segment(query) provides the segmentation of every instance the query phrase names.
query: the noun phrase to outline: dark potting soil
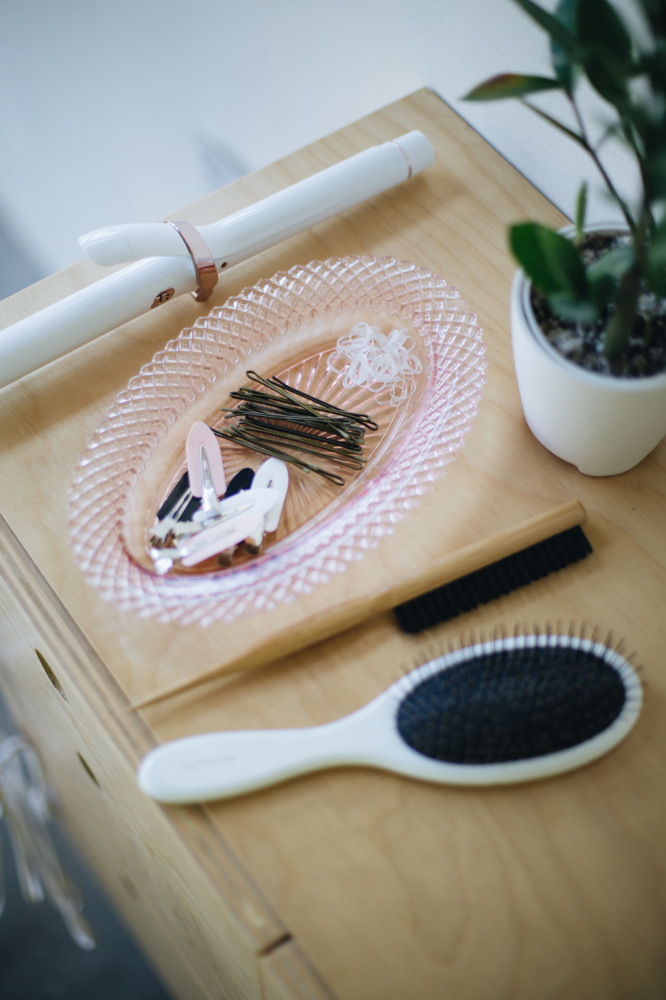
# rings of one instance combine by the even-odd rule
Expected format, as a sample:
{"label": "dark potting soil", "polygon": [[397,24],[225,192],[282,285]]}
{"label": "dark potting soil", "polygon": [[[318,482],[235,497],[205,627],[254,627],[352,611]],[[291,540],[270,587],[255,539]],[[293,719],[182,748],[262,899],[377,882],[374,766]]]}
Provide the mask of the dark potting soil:
{"label": "dark potting soil", "polygon": [[[606,308],[595,324],[583,324],[562,320],[553,310],[543,294],[532,287],[531,301],[536,321],[551,344],[562,356],[588,370],[623,377],[641,377],[666,372],[666,299],[658,298],[646,288],[640,296],[637,315],[627,350],[611,361],[603,354],[603,332],[614,310],[613,306]],[[622,235],[590,234],[584,238],[580,248],[587,268],[605,253],[628,242],[628,237]]]}

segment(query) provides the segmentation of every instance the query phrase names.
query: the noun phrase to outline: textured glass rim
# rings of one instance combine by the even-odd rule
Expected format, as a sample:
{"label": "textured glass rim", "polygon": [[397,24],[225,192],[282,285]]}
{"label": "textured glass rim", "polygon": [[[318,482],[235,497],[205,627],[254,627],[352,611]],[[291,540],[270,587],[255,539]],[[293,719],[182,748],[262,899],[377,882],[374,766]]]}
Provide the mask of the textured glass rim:
{"label": "textured glass rim", "polygon": [[[129,383],[97,427],[79,461],[70,493],[69,516],[72,549],[86,579],[107,599],[144,617],[205,625],[217,620],[229,621],[308,592],[377,545],[415,505],[456,454],[476,412],[485,378],[484,348],[476,318],[445,279],[411,263],[387,257],[351,256],[295,266],[240,292],[172,340]],[[230,367],[316,315],[338,315],[343,309],[385,311],[409,323],[428,344],[432,361],[431,376],[412,426],[387,463],[363,491],[314,532],[300,532],[294,543],[232,572],[195,577],[158,577],[138,566],[130,557],[124,544],[124,529],[140,473],[169,426]],[[265,316],[260,338],[254,343],[258,314]]]}

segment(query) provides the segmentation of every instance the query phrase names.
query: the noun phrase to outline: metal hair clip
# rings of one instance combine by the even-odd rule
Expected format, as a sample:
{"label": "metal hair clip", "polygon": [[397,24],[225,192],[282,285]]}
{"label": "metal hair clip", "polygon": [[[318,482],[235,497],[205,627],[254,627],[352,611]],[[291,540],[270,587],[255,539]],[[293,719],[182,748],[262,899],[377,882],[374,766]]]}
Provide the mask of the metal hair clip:
{"label": "metal hair clip", "polygon": [[[203,422],[194,422],[188,434],[186,445],[188,487],[171,504],[167,503],[160,509],[166,513],[152,528],[149,551],[156,573],[163,576],[177,563],[184,567],[192,567],[216,555],[221,565],[231,565],[236,545],[250,539],[251,551],[259,552],[264,531],[276,531],[289,482],[288,472],[284,463],[272,458],[263,465],[250,490],[240,490],[225,498],[226,480],[218,442],[212,430]],[[200,506],[188,520],[179,520],[191,502],[200,499]]]}
{"label": "metal hair clip", "polygon": [[[47,785],[41,761],[34,747],[21,734],[7,735],[0,730],[0,816],[6,822],[13,851],[21,894],[28,903],[39,903],[47,899],[59,912],[72,939],[83,951],[96,947],[95,935],[82,914],[83,904],[79,891],[68,874],[61,867],[47,824],[51,823],[50,800],[53,794]],[[2,873],[2,860],[0,851],[0,914],[4,903]]]}

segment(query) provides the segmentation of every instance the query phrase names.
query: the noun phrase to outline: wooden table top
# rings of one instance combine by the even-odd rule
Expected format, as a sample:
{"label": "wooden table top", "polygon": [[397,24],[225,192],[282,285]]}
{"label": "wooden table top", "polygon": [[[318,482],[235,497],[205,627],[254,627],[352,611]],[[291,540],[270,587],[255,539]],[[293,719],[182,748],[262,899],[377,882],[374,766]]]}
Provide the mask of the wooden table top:
{"label": "wooden table top", "polygon": [[[312,725],[340,717],[378,694],[424,652],[504,624],[586,623],[623,640],[645,669],[646,696],[642,718],[627,740],[607,757],[573,774],[520,787],[475,790],[429,785],[366,769],[328,771],[205,809],[240,869],[247,873],[339,1000],[409,1000],[558,997],[573,999],[666,996],[666,676],[663,615],[666,581],[666,441],[630,473],[606,479],[590,479],[544,450],[525,426],[513,372],[509,331],[509,290],[514,268],[506,246],[506,225],[526,216],[557,225],[565,221],[554,207],[431,92],[420,91],[176,213],[198,224],[211,222],[357,151],[415,128],[425,131],[436,151],[436,166],[408,183],[232,268],[205,305],[184,296],[0,391],[0,510],[7,527],[107,667],[108,699],[123,713],[129,701],[243,651],[251,631],[283,627],[322,607],[365,592],[380,581],[574,498],[586,505],[593,555],[583,562],[417,637],[401,635],[389,613],[295,656],[245,676],[222,680],[126,720],[127,727],[150,727],[157,742],[208,730]],[[455,284],[483,327],[489,370],[480,409],[459,456],[416,509],[365,559],[293,603],[226,625],[164,625],[116,609],[85,583],[69,549],[66,522],[67,493],[79,454],[116,395],[165,342],[229,296],[293,264],[355,253],[409,259]],[[4,326],[107,273],[86,260],[0,303],[0,324]],[[426,518],[434,531],[418,530]]]}

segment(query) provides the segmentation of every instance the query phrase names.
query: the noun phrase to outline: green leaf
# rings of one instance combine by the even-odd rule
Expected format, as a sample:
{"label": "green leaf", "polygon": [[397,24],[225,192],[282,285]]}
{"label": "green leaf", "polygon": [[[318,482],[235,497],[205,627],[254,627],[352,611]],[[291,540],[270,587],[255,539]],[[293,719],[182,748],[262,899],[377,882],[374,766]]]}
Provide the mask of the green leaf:
{"label": "green leaf", "polygon": [[623,23],[608,0],[579,0],[576,13],[576,35],[583,50],[581,58],[585,71],[592,85],[602,97],[618,108],[629,104],[628,81],[635,71],[632,53],[632,40]]}
{"label": "green leaf", "polygon": [[640,5],[652,28],[654,35],[658,37],[663,34],[664,26],[664,13],[662,0],[640,0]]}
{"label": "green leaf", "polygon": [[583,240],[585,219],[587,203],[587,182],[583,182],[579,191],[576,205],[575,218],[575,223],[577,242]]}
{"label": "green leaf", "polygon": [[623,133],[626,141],[630,148],[634,149],[636,155],[640,161],[644,161],[646,156],[646,147],[644,133],[646,130],[646,121],[645,116],[638,111],[629,109],[629,113],[623,116],[624,131]]}
{"label": "green leaf", "polygon": [[605,254],[592,264],[587,273],[591,299],[600,307],[610,304],[617,298],[620,284],[625,275],[635,265],[635,256],[632,246],[618,247]]}
{"label": "green leaf", "polygon": [[577,49],[577,42],[575,37],[564,25],[560,20],[530,0],[516,0],[520,7],[531,17],[571,56]]}
{"label": "green leaf", "polygon": [[549,303],[560,318],[566,321],[590,324],[596,321],[598,317],[598,310],[594,303],[578,299],[566,293],[559,292],[547,296]]}
{"label": "green leaf", "polygon": [[[556,76],[567,92],[571,92],[573,88],[575,75],[575,67],[566,50],[551,36],[550,43],[552,65]],[[555,12],[555,16],[570,33],[575,34],[576,12],[578,0],[560,0]]]}
{"label": "green leaf", "polygon": [[586,300],[588,290],[586,272],[578,250],[572,242],[554,231],[538,224],[528,222],[510,226],[509,235],[510,247],[516,259],[537,288],[548,296],[559,293],[563,293],[578,301]]}
{"label": "green leaf", "polygon": [[605,54],[601,57],[598,52],[590,52],[583,57],[583,66],[588,79],[596,91],[606,100],[616,108],[623,109],[629,105],[629,96],[627,86],[627,77],[624,64],[611,55]]}
{"label": "green leaf", "polygon": [[666,295],[666,219],[656,230],[652,240],[647,250],[646,277],[653,291],[659,295]]}
{"label": "green leaf", "polygon": [[487,101],[518,97],[545,90],[562,89],[562,83],[557,79],[508,73],[504,73],[491,78],[471,90],[463,99],[477,101]]}
{"label": "green leaf", "polygon": [[666,41],[663,26],[657,34],[655,49],[653,52],[643,53],[638,62],[637,67],[637,73],[646,73],[650,80],[655,91],[658,92],[666,89]]}
{"label": "green leaf", "polygon": [[616,299],[618,292],[618,281],[614,279],[611,275],[603,274],[595,278],[590,278],[588,272],[588,278],[590,293],[590,297],[597,307],[601,308],[610,304]]}
{"label": "green leaf", "polygon": [[608,0],[579,0],[576,13],[576,32],[578,39],[584,46],[615,57],[622,63],[627,64],[631,62],[632,52],[632,40],[622,21]]}
{"label": "green leaf", "polygon": [[619,282],[634,264],[635,260],[634,249],[629,245],[615,248],[602,256],[590,266],[587,273],[589,279],[596,279],[607,275]]}
{"label": "green leaf", "polygon": [[663,151],[649,157],[643,166],[644,178],[647,198],[650,202],[656,200],[661,199],[666,197],[666,151]]}

